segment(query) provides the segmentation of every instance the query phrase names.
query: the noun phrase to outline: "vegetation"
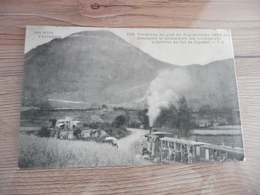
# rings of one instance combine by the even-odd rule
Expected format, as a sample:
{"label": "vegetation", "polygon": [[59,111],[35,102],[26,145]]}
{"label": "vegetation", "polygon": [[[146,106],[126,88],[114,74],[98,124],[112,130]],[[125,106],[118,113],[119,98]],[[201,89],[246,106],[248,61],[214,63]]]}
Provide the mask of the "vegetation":
{"label": "vegetation", "polygon": [[208,121],[209,125],[204,127],[212,126],[215,121],[219,121],[218,124],[219,126],[230,125],[240,125],[239,113],[235,113],[232,108],[226,107],[217,108],[213,108],[208,104],[203,105],[199,108],[198,112],[193,115],[191,110],[188,105],[185,96],[178,100],[177,108],[173,104],[168,108],[161,108],[161,111],[154,124],[154,127],[161,128],[165,130],[169,131],[181,137],[181,136],[188,137],[192,129],[196,128],[200,128],[199,124],[196,124],[194,116],[197,114],[197,117]]}
{"label": "vegetation", "polygon": [[148,163],[146,160],[140,159],[135,158],[135,154],[131,151],[127,152],[120,152],[117,148],[105,143],[103,144],[92,142],[73,141],[52,139],[53,138],[40,138],[32,135],[20,134],[20,143],[19,166],[20,168],[47,167],[69,167],[92,166],[108,166],[131,165],[144,165]]}
{"label": "vegetation", "polygon": [[52,123],[51,127],[55,127],[56,125],[57,119],[54,118],[52,119],[47,120]]}
{"label": "vegetation", "polygon": [[147,115],[148,110],[146,107],[145,109],[138,112],[137,114],[138,118],[141,122],[141,123],[144,127],[144,129],[148,129],[149,127],[149,119]]}
{"label": "vegetation", "polygon": [[141,122],[137,121],[129,121],[127,125],[127,127],[134,128],[140,128],[141,126]]}
{"label": "vegetation", "polygon": [[160,114],[157,118],[155,122],[154,127],[160,127],[158,128],[164,127],[167,131],[167,129],[173,133],[177,134],[179,137],[183,136],[188,137],[190,132],[195,126],[194,118],[192,116],[190,108],[189,108],[185,97],[182,97],[178,102],[178,108],[177,108],[173,105],[172,105],[168,108],[162,108]]}
{"label": "vegetation", "polygon": [[79,139],[77,140],[82,139],[81,132],[82,134],[82,130],[79,128],[77,128],[77,129],[73,131],[73,136],[77,138],[75,139]]}
{"label": "vegetation", "polygon": [[234,112],[233,109],[234,108],[228,107],[212,108],[209,104],[204,104],[206,105],[202,105],[199,109],[198,115],[201,117],[206,117],[212,119],[222,118],[226,119],[226,123],[222,122],[219,124],[220,126],[228,124],[229,125],[238,125],[241,123],[240,120],[239,115]]}
{"label": "vegetation", "polygon": [[119,128],[125,125],[127,120],[125,116],[124,115],[120,115],[118,116],[117,116],[113,122],[113,124],[112,125],[117,128]]}
{"label": "vegetation", "polygon": [[102,109],[108,109],[107,105],[103,104],[102,105]]}
{"label": "vegetation", "polygon": [[92,129],[105,130],[108,135],[116,138],[119,139],[127,136],[130,135],[131,132],[126,129],[126,125],[128,124],[127,120],[127,116],[123,115],[119,115],[118,114],[112,123],[104,122],[95,122],[83,125],[86,127],[88,126],[89,127]]}
{"label": "vegetation", "polygon": [[164,108],[161,109],[161,113],[160,114],[157,118],[154,125],[156,127],[160,127],[158,128],[164,127],[164,128],[166,127],[174,129],[178,128],[177,127],[177,120],[178,112],[177,108],[173,105],[171,105],[168,109]]}
{"label": "vegetation", "polygon": [[178,135],[188,137],[191,129],[192,130],[195,126],[195,124],[194,119],[191,114],[191,109],[189,108],[185,97],[182,97],[178,102],[178,106],[177,123]]}
{"label": "vegetation", "polygon": [[147,148],[147,141],[144,137],[144,139],[138,139],[134,141],[130,147],[130,150],[134,152],[136,154],[142,154],[142,150],[143,148]]}
{"label": "vegetation", "polygon": [[131,134],[132,133],[125,128],[126,127],[122,127],[120,128],[108,128],[105,130],[108,135],[114,137],[118,139],[125,137]]}
{"label": "vegetation", "polygon": [[42,127],[38,134],[39,137],[50,137],[51,135],[51,131],[47,128],[49,127]]}
{"label": "vegetation", "polygon": [[[108,126],[114,121],[117,116],[122,115],[126,118],[125,126],[138,128],[142,125],[137,113],[141,110],[135,109],[130,110],[126,108],[118,109],[111,109],[103,111],[100,109],[95,108],[81,109],[60,109],[47,110],[32,109],[34,108],[21,112],[21,127],[35,127],[50,126],[55,127],[57,120],[70,116],[70,117],[80,121],[80,122],[84,123],[84,127],[89,127],[93,129],[97,129],[99,128],[103,129]],[[92,116],[98,116],[95,118],[99,118],[102,120],[93,120],[96,119]]]}

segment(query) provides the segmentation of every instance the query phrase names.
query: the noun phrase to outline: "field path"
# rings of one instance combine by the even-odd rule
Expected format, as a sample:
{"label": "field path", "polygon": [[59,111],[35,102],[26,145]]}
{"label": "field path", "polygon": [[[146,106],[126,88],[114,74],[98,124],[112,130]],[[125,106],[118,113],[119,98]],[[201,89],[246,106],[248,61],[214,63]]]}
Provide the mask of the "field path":
{"label": "field path", "polygon": [[124,151],[129,151],[130,147],[134,142],[136,140],[138,140],[142,138],[140,137],[148,133],[150,131],[142,129],[127,128],[127,130],[131,131],[132,132],[131,135],[128,136],[121,139],[117,141],[118,147],[119,150]]}

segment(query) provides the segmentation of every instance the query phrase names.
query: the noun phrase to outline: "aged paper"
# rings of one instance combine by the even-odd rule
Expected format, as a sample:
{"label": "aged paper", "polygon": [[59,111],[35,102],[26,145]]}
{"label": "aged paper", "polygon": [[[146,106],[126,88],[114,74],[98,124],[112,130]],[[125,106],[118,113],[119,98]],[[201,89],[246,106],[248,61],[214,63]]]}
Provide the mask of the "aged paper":
{"label": "aged paper", "polygon": [[144,29],[69,27],[28,26],[26,30],[25,57],[21,114],[19,168],[106,166],[114,166],[210,162],[239,161],[244,160],[243,141],[232,42],[230,30],[216,29]]}

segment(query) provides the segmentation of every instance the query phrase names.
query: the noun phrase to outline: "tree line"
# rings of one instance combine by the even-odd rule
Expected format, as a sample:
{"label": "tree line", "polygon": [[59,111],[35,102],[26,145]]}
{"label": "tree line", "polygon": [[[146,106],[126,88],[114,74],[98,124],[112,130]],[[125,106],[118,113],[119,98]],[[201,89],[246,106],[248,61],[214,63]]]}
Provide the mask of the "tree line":
{"label": "tree line", "polygon": [[[188,106],[188,104],[185,97],[183,97],[179,99],[177,103],[177,107],[174,105],[172,105],[167,108],[161,108],[161,111],[154,123],[153,128],[162,128],[170,132],[179,136],[185,136],[185,137],[189,136],[189,132],[195,127],[195,121],[193,117],[192,118],[191,110]],[[147,115],[148,110],[147,108],[143,110],[138,112],[138,117],[141,122],[142,126],[143,124],[144,129],[149,129],[149,119]]]}
{"label": "tree line", "polygon": [[157,118],[154,124],[154,127],[160,128],[165,127],[167,130],[180,137],[187,137],[190,135],[190,131],[196,126],[195,121],[191,113],[191,111],[190,107],[189,107],[185,97],[183,97],[179,99],[177,103],[177,107],[173,105],[172,105],[168,108],[162,108],[160,114]]}

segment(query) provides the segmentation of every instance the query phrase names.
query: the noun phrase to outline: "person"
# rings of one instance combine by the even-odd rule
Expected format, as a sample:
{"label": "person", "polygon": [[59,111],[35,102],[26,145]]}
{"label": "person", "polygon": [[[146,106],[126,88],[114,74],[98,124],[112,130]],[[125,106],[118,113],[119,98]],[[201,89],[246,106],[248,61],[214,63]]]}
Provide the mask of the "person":
{"label": "person", "polygon": [[184,160],[183,158],[184,163],[188,163],[189,159],[188,158],[188,154],[187,147],[184,147],[184,151],[183,156],[184,154]]}
{"label": "person", "polygon": [[172,159],[173,155],[173,149],[171,148],[169,148],[169,155],[168,160],[172,160],[173,158]]}
{"label": "person", "polygon": [[228,160],[227,156],[227,152],[225,152],[223,156],[222,161],[227,161]]}
{"label": "person", "polygon": [[167,157],[167,149],[165,144],[163,147],[163,159],[166,159]]}
{"label": "person", "polygon": [[190,151],[188,154],[188,163],[192,163],[192,153]]}
{"label": "person", "polygon": [[181,160],[181,154],[180,145],[177,145],[175,152],[175,162],[180,162]]}

